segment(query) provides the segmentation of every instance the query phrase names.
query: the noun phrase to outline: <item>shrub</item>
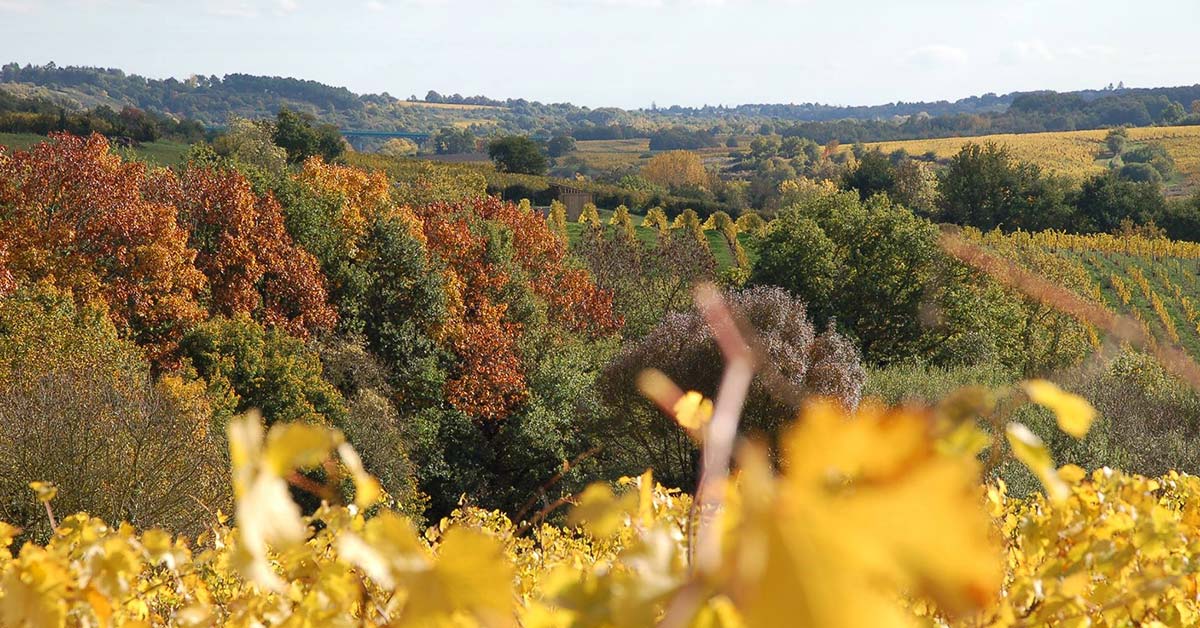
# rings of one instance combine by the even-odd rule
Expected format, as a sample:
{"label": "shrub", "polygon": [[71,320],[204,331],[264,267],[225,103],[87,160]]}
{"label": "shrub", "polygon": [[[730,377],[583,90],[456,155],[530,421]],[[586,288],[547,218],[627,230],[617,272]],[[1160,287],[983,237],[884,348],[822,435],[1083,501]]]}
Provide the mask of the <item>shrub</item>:
{"label": "shrub", "polygon": [[[694,390],[711,397],[716,393],[723,367],[720,353],[708,325],[695,310],[669,314],[641,340],[630,342],[603,372],[599,385],[604,411],[591,426],[596,439],[606,444],[606,454],[617,474],[652,467],[667,486],[693,486],[697,449],[673,421],[645,400],[634,385],[643,369],[658,368],[685,390]],[[818,335],[805,312],[805,304],[778,288],[756,288],[727,294],[728,303],[757,333],[765,353],[767,374],[755,377],[741,423],[743,430],[776,438],[785,418],[796,411],[774,377],[780,378],[795,394],[829,395],[848,407],[857,407],[865,377],[856,349],[844,338],[830,330]]]}
{"label": "shrub", "polygon": [[229,507],[223,434],[209,428],[209,407],[202,388],[173,375],[155,387],[138,348],[121,339],[100,308],[76,308],[70,297],[44,286],[20,291],[0,302],[0,515],[41,538],[50,535],[45,512],[27,487],[31,481],[50,481],[60,488],[56,505],[66,512],[82,510],[144,526],[167,526],[182,533],[196,533],[204,528],[208,512]]}

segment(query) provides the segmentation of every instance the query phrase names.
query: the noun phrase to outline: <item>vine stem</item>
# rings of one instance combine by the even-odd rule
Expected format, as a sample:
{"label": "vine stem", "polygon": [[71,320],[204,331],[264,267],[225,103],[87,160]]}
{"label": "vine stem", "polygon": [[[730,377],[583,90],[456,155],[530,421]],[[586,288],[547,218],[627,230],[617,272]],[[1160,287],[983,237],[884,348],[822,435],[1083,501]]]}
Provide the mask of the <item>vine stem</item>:
{"label": "vine stem", "polygon": [[689,516],[689,531],[695,529],[695,545],[690,550],[692,577],[671,600],[659,624],[663,628],[681,628],[687,625],[704,598],[703,577],[716,571],[720,566],[721,552],[721,531],[717,522],[717,516],[722,505],[731,467],[731,461],[741,413],[755,370],[754,351],[740,330],[735,317],[713,284],[702,284],[696,287],[695,299],[699,310],[712,331],[726,365],[718,391],[712,418],[703,429],[701,470],[692,510]]}
{"label": "vine stem", "polygon": [[699,519],[694,568],[701,573],[711,573],[720,565],[721,535],[713,521],[723,501],[731,466],[731,461],[741,413],[753,376],[755,363],[752,350],[741,334],[732,313],[713,284],[703,284],[696,289],[696,303],[710,327],[725,360],[725,368],[719,388],[711,421],[705,427],[703,444],[701,473],[696,496]]}

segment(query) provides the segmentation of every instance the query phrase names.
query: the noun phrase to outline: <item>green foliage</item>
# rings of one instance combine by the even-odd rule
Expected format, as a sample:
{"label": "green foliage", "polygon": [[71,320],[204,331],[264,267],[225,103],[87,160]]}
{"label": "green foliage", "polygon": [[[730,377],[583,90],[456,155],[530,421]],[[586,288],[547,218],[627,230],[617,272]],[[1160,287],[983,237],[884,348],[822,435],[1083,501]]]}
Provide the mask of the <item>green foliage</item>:
{"label": "green foliage", "polygon": [[1159,171],[1149,164],[1143,163],[1129,163],[1121,167],[1118,171],[1120,178],[1131,182],[1140,183],[1157,184],[1162,181],[1162,176]]}
{"label": "green foliage", "polygon": [[539,145],[528,137],[513,135],[498,138],[491,141],[488,146],[488,154],[495,164],[499,171],[521,174],[538,175],[544,175],[548,167],[548,162]]}
{"label": "green foliage", "polygon": [[1081,217],[1087,221],[1076,226],[1077,231],[1112,233],[1118,229],[1123,221],[1131,220],[1138,224],[1151,223],[1166,212],[1166,202],[1159,188],[1151,183],[1138,183],[1122,179],[1110,173],[1105,173],[1088,179],[1082,185],[1075,203]]}
{"label": "green foliage", "polygon": [[960,389],[971,386],[998,389],[1014,384],[1019,379],[1017,375],[999,364],[983,362],[963,365],[939,366],[916,360],[908,360],[881,367],[869,367],[863,394],[864,398],[874,398],[889,406],[908,404],[935,404]]}
{"label": "green foliage", "polygon": [[399,408],[406,414],[441,403],[446,376],[444,362],[448,358],[434,337],[437,327],[445,321],[448,303],[442,276],[432,263],[424,247],[403,219],[393,218],[377,222],[369,233],[366,248],[372,252],[365,267],[359,318],[368,346],[393,376],[391,382],[396,391]]}
{"label": "green foliage", "polygon": [[297,421],[344,426],[347,414],[345,403],[340,393],[324,379],[319,356],[298,339],[289,336],[278,328],[265,329],[247,316],[241,315],[232,318],[214,318],[197,326],[181,341],[181,352],[207,383],[210,395],[219,403],[213,422],[222,429],[234,415],[252,409],[260,410],[267,422]]}
{"label": "green foliage", "polygon": [[1035,230],[1064,227],[1071,224],[1073,211],[1066,201],[1065,183],[1054,177],[1044,175],[1036,165],[1016,160],[1007,148],[991,143],[983,145],[968,144],[952,159],[940,182],[941,202],[940,218],[945,221],[989,230],[994,228]]}
{"label": "green foliage", "polygon": [[856,190],[863,201],[878,193],[893,194],[896,184],[896,174],[892,163],[886,155],[877,149],[870,151],[863,151],[861,155],[855,153],[858,160],[857,164],[852,170],[848,170],[842,177],[842,186],[848,190]]}
{"label": "green foliage", "polygon": [[476,140],[474,136],[467,128],[443,127],[433,134],[429,142],[436,154],[458,154],[475,152],[476,146]]}
{"label": "green foliage", "polygon": [[1151,167],[1164,179],[1168,179],[1175,174],[1175,161],[1162,143],[1152,142],[1143,144],[1125,152],[1122,156],[1123,160],[1127,165],[1138,164],[1145,164]]}
{"label": "green foliage", "polygon": [[1126,127],[1118,127],[1109,131],[1105,138],[1105,144],[1111,154],[1114,158],[1122,155],[1128,143],[1128,133]]}
{"label": "green foliage", "polygon": [[313,156],[320,156],[327,162],[334,161],[345,152],[345,143],[335,125],[319,123],[311,114],[294,111],[286,107],[281,107],[276,117],[273,139],[275,144],[287,150],[288,161],[292,163],[300,163]]}
{"label": "green foliage", "polygon": [[397,397],[388,372],[359,340],[334,339],[321,344],[320,355],[325,378],[336,387],[346,400],[348,415],[342,432],[361,457],[365,468],[374,475],[391,498],[395,507],[412,517],[421,518],[428,499],[418,489],[416,470],[409,453],[414,437],[411,423],[401,416],[392,400]]}
{"label": "green foliage", "polygon": [[836,317],[838,326],[860,342],[864,354],[873,361],[886,361],[911,354],[922,334],[919,312],[927,282],[933,277],[937,255],[936,230],[933,225],[878,197],[863,205],[855,193],[839,193],[815,198],[811,204],[784,209],[758,245],[761,254],[752,274],[752,283],[782,286],[806,301],[816,323],[822,325]]}
{"label": "green foliage", "polygon": [[562,157],[576,150],[576,139],[568,135],[554,135],[547,143],[546,147],[548,155],[553,158],[557,158]]}

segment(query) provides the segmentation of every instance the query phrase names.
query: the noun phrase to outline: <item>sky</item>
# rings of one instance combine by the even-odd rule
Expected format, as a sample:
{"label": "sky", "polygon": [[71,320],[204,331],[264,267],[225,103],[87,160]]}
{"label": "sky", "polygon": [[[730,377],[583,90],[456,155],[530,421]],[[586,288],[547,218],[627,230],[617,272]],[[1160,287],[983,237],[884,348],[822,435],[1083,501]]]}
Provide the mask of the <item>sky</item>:
{"label": "sky", "polygon": [[1193,0],[575,0],[0,0],[0,62],[114,67],[153,78],[242,73],[310,79],[364,93],[387,92],[399,98],[437,92],[629,108],[672,105],[813,102],[846,105],[953,99],[990,92],[1100,88],[1120,81],[1133,88],[1200,83],[1200,46],[1194,45],[1200,2]]}

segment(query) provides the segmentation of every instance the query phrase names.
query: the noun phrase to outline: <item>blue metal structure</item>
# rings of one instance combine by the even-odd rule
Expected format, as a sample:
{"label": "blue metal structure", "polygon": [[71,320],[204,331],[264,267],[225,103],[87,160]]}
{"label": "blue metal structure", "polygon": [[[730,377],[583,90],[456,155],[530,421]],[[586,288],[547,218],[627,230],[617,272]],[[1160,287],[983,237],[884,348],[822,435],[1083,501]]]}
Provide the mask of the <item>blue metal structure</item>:
{"label": "blue metal structure", "polygon": [[345,129],[340,129],[341,134],[346,138],[357,137],[392,138],[401,138],[413,140],[419,143],[423,142],[429,138],[431,134],[425,133],[419,133],[396,131],[363,130]]}

